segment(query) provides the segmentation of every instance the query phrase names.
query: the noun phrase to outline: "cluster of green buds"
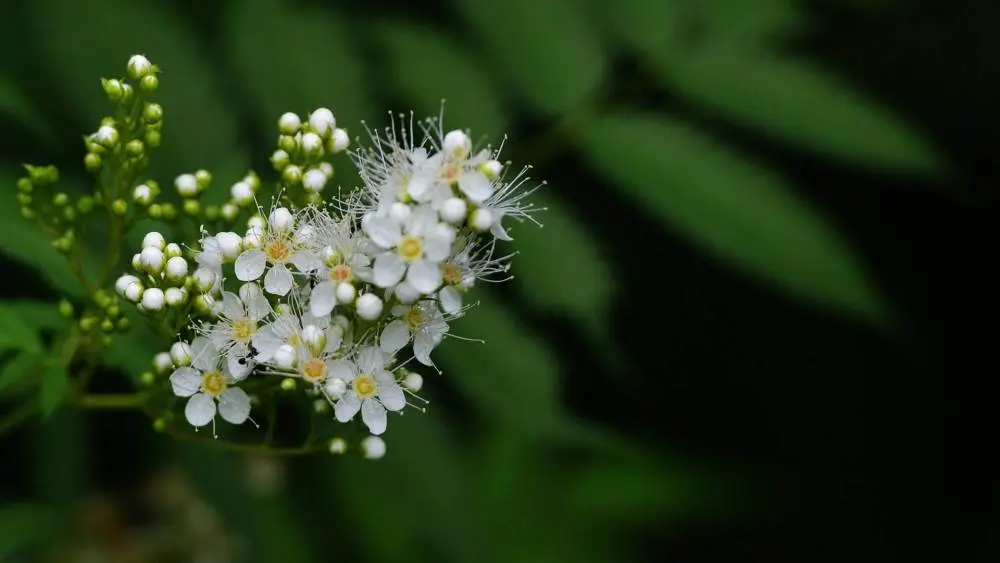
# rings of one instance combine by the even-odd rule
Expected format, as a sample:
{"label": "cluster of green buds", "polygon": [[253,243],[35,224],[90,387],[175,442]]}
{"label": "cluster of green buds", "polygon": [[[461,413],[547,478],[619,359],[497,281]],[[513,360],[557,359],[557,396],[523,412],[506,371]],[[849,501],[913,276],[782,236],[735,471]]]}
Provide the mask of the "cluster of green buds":
{"label": "cluster of green buds", "polygon": [[46,232],[52,236],[52,246],[62,253],[67,254],[73,249],[76,239],[76,231],[74,227],[78,214],[92,212],[96,203],[93,197],[81,198],[74,203],[68,194],[60,191],[50,195],[45,191],[59,181],[59,171],[53,166],[39,166],[25,165],[27,175],[17,181],[17,198],[23,216],[30,220],[37,220]]}
{"label": "cluster of green buds", "polygon": [[[119,297],[99,288],[92,296],[92,306],[87,307],[85,312],[79,320],[78,325],[81,332],[86,333],[101,331],[101,341],[104,346],[110,346],[113,342],[113,336],[114,332],[125,333],[131,329],[131,321],[124,314]],[[74,307],[69,301],[64,299],[59,303],[59,313],[68,318],[74,318]]]}
{"label": "cluster of green buds", "polygon": [[304,203],[316,203],[322,200],[320,195],[334,174],[334,166],[324,159],[327,155],[341,153],[347,150],[349,143],[347,130],[336,127],[336,121],[332,111],[327,108],[318,108],[311,112],[305,120],[295,113],[289,112],[282,114],[278,121],[279,138],[277,143],[278,149],[272,154],[270,161],[280,176],[280,184],[286,191],[290,199]]}

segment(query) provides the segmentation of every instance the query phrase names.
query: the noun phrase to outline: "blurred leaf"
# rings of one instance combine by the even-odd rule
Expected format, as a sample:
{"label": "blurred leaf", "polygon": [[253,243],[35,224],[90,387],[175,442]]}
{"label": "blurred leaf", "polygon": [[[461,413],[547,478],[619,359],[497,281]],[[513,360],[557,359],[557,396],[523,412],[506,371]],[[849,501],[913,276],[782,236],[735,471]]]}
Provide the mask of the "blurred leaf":
{"label": "blurred leaf", "polygon": [[0,561],[5,561],[18,555],[22,555],[21,551],[43,543],[54,535],[58,519],[54,511],[49,508],[39,504],[17,503],[0,507]]}
{"label": "blurred leaf", "polygon": [[247,167],[246,156],[232,108],[234,102],[219,87],[217,68],[211,64],[210,54],[200,49],[195,35],[170,13],[164,4],[149,0],[109,0],[98,7],[72,0],[40,0],[26,4],[38,42],[37,47],[52,64],[48,70],[56,81],[74,93],[70,100],[81,119],[95,130],[101,117],[111,113],[114,107],[105,97],[99,83],[101,77],[120,78],[125,75],[127,61],[132,54],[142,53],[161,68],[160,87],[153,98],[164,107],[165,115],[161,147],[152,151],[151,170],[160,177],[165,189],[169,189],[175,176],[199,168],[210,168],[221,181],[229,175],[234,182]]}
{"label": "blurred leaf", "polygon": [[606,55],[595,31],[586,17],[584,7],[576,0],[508,0],[502,3],[486,0],[452,0],[470,28],[469,36],[483,41],[483,48],[495,61],[499,70],[511,83],[512,88],[526,101],[538,109],[553,114],[567,112],[588,101],[601,84],[608,67]]}
{"label": "blurred leaf", "polygon": [[709,42],[752,43],[770,39],[802,26],[804,19],[802,0],[755,0],[751,3],[744,0],[702,0],[694,4],[699,17],[699,21]]}
{"label": "blurred leaf", "polygon": [[23,127],[41,140],[49,142],[55,139],[55,133],[39,113],[37,109],[21,92],[12,78],[0,74],[0,117],[7,116],[11,118],[13,122]]}
{"label": "blurred leaf", "polygon": [[502,134],[508,123],[499,87],[481,64],[462,46],[438,30],[426,29],[400,22],[393,22],[375,27],[376,37],[384,52],[388,63],[387,75],[392,81],[394,88],[407,96],[418,116],[437,115],[442,99],[447,99],[445,122],[455,125],[446,128],[472,129],[474,133],[483,133],[493,136]]}
{"label": "blurred leaf", "polygon": [[837,233],[806,201],[799,200],[781,179],[769,171],[751,165],[685,125],[654,115],[611,115],[593,121],[581,135],[581,147],[598,170],[638,204],[658,216],[699,245],[743,270],[780,286],[793,295],[826,305],[843,313],[878,322],[887,321],[888,310],[861,263]]}
{"label": "blurred leaf", "polygon": [[650,455],[630,460],[624,459],[607,459],[591,464],[568,480],[566,506],[576,513],[587,518],[594,519],[601,525],[610,526],[645,520],[650,518],[687,517],[699,508],[699,488],[704,480],[685,474],[676,468],[666,467]]}
{"label": "blurred leaf", "polygon": [[16,180],[20,173],[3,167],[0,171],[0,226],[0,254],[7,256],[30,265],[39,270],[41,276],[55,289],[72,296],[82,296],[85,292],[76,279],[65,258],[51,246],[51,239],[43,233],[35,222],[24,219],[14,198]]}
{"label": "blurred leaf", "polygon": [[82,411],[71,409],[62,409],[50,416],[44,423],[37,425],[36,435],[32,441],[35,457],[33,461],[31,475],[35,491],[35,498],[42,500],[57,510],[61,519],[68,520],[72,515],[75,508],[86,493],[89,480],[87,424]]}
{"label": "blurred leaf", "polygon": [[471,401],[489,416],[507,425],[523,429],[546,426],[561,415],[557,394],[559,373],[557,360],[539,337],[516,319],[510,311],[481,289],[471,297],[479,300],[480,306],[453,324],[449,333],[467,338],[483,338],[486,343],[456,341],[447,339],[440,348],[439,356],[448,368],[443,375],[465,392]]}
{"label": "blurred leaf", "polygon": [[[281,114],[290,111],[305,117],[316,108],[327,107],[334,113],[338,126],[356,132],[359,121],[374,118],[368,82],[362,60],[353,41],[352,26],[344,14],[316,10],[277,0],[258,0],[251,2],[234,3],[228,14],[226,24],[227,56],[237,75],[237,82],[250,96],[260,126],[269,139],[277,137],[277,121]],[[335,182],[343,186],[355,186],[359,176],[344,157],[332,161],[338,168]]]}
{"label": "blurred leaf", "polygon": [[607,21],[606,25],[619,41],[639,53],[656,52],[666,49],[677,43],[683,9],[677,2],[658,0],[631,0],[627,2],[613,3],[598,2],[597,8]]}
{"label": "blurred leaf", "polygon": [[6,309],[23,320],[27,324],[37,331],[46,329],[51,330],[67,326],[72,321],[60,315],[57,305],[53,302],[25,299],[3,301],[0,306]]}
{"label": "blurred leaf", "polygon": [[795,148],[805,149],[836,160],[886,171],[925,174],[940,173],[945,166],[933,147],[903,120],[827,72],[804,62],[781,59],[774,55],[748,55],[745,51],[713,49],[705,51],[680,53],[659,57],[656,67],[664,81],[683,95],[743,125],[754,128]]}
{"label": "blurred leaf", "polygon": [[29,323],[4,303],[0,303],[0,351],[11,349],[23,350],[35,354],[41,350],[41,342],[37,333]]}
{"label": "blurred leaf", "polygon": [[41,389],[39,398],[43,417],[48,417],[62,404],[69,394],[71,388],[69,374],[66,367],[57,356],[49,358],[45,365],[45,369],[42,375]]}
{"label": "blurred leaf", "polygon": [[9,389],[18,390],[31,386],[37,382],[37,378],[34,382],[30,376],[34,375],[37,369],[40,368],[43,360],[41,355],[29,353],[19,353],[4,361],[0,369],[0,393],[3,393]]}

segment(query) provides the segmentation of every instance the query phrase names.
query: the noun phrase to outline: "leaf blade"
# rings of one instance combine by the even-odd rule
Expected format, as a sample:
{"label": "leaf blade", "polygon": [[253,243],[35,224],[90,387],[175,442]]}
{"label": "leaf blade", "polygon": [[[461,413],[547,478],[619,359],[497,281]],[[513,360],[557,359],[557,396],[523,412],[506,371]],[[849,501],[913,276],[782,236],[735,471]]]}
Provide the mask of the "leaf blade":
{"label": "leaf blade", "polygon": [[0,351],[13,349],[25,351],[29,353],[37,353],[41,351],[41,341],[34,327],[4,303],[0,303]]}
{"label": "leaf blade", "polygon": [[51,358],[45,364],[45,368],[43,372],[39,397],[42,416],[47,418],[53,414],[69,395],[71,389],[69,373],[65,365],[56,358]]}

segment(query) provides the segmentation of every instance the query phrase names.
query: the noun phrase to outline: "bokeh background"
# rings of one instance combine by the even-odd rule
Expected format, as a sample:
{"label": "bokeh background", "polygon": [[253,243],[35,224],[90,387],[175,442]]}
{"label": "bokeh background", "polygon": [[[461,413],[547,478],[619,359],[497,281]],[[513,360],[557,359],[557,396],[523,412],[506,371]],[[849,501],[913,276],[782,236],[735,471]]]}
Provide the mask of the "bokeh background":
{"label": "bokeh background", "polygon": [[[19,415],[25,387],[0,391],[0,561],[262,561],[614,562],[633,561],[897,561],[919,555],[953,561],[996,561],[1000,556],[1000,491],[995,449],[994,343],[996,232],[998,6],[986,1],[656,0],[447,0],[435,2],[4,0],[0,5],[0,191],[0,242],[6,312],[40,330],[59,324],[53,303],[73,285],[59,256],[18,212],[13,189],[21,162],[57,164],[68,191],[84,184],[81,139],[109,109],[97,78],[120,76],[131,53],[142,52],[162,68],[159,98],[167,113],[162,146],[154,155],[152,173],[165,186],[179,173],[208,167],[225,187],[252,167],[267,178],[277,115],[328,105],[353,136],[388,123],[387,109],[434,116],[446,98],[445,123],[493,140],[508,136],[504,154],[517,165],[533,163],[545,229],[516,226],[515,281],[480,293],[482,308],[454,326],[455,333],[487,339],[487,346],[450,340],[438,352],[446,374],[426,378],[430,410],[391,423],[387,456],[379,462],[320,454],[290,459],[236,455],[165,439],[139,412],[60,412],[46,421]],[[120,393],[160,345],[133,336],[108,357],[98,386]],[[345,187],[358,182],[344,159],[334,181]],[[0,381],[13,356],[3,353]]]}

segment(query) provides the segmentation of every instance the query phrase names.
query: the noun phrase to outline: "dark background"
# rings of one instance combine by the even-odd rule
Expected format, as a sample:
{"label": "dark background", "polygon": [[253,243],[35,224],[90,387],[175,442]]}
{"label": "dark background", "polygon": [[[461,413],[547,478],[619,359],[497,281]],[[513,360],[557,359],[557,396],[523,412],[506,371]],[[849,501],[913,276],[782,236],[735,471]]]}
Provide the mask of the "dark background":
{"label": "dark background", "polygon": [[[564,135],[542,136],[562,119],[560,112],[539,111],[512,94],[503,101],[514,162],[535,162],[534,177],[548,181],[549,207],[564,206],[601,251],[595,257],[611,274],[606,316],[595,334],[573,309],[530,297],[534,272],[513,266],[525,283],[506,285],[488,305],[514,316],[538,346],[556,354],[556,401],[589,440],[621,443],[625,454],[558,433],[520,425],[518,396],[469,400],[470,388],[442,376],[425,387],[440,417],[430,430],[410,416],[390,425],[385,469],[370,469],[372,462],[301,458],[283,462],[282,509],[267,499],[249,507],[239,496],[212,496],[212,478],[255,462],[221,455],[208,467],[203,447],[179,452],[135,413],[87,413],[84,427],[56,417],[48,434],[36,421],[2,437],[2,502],[45,499],[66,460],[66,451],[85,452],[74,467],[86,477],[59,502],[88,522],[109,502],[119,507],[111,528],[70,533],[114,553],[115,538],[154,518],[136,507],[135,492],[164,465],[185,467],[231,530],[279,550],[295,540],[253,539],[290,514],[306,544],[304,560],[349,557],[366,560],[485,559],[560,561],[584,557],[612,561],[648,559],[658,549],[662,561],[900,561],[918,558],[986,562],[1000,559],[1000,504],[994,448],[993,339],[996,181],[998,6],[986,1],[797,2],[793,13],[808,23],[773,41],[777,52],[819,65],[922,132],[948,167],[943,174],[914,174],[828,158],[745,125],[661,84],[638,53],[607,47],[607,72],[600,86],[601,105],[644,109],[684,120],[742,157],[780,172],[801,199],[820,208],[848,243],[899,321],[888,329],[782,290],[781,280],[762,279],[690,242],[680,229],[609,180]],[[78,134],[92,129],[100,115],[80,111],[100,93],[95,78],[112,75],[140,45],[133,30],[75,28],[65,17],[39,24],[45,8],[9,0],[2,8],[0,76],[21,89],[52,132],[36,129],[22,107],[0,107],[0,151],[6,171],[21,161],[57,163],[66,176],[80,175]],[[228,58],[220,28],[237,3],[178,2],[151,10],[148,25],[167,12],[196,36],[200,61],[215,75],[257,169],[264,170],[273,143],[271,102],[249,103],[262,89],[245,84],[246,66],[282,64],[302,55],[289,45],[269,44],[281,56],[253,63]],[[451,4],[289,2],[288,10],[314,9],[334,15],[360,41],[361,67],[370,70],[373,108],[436,109],[391,86],[393,69],[366,38],[380,20],[405,21],[475,44],[477,33]],[[3,230],[5,297],[55,300],[58,293],[17,254],[17,231]],[[576,505],[562,497],[580,475],[590,475],[613,502]],[[427,487],[422,494],[365,495],[367,479],[379,479],[381,487]],[[328,105],[340,116],[335,80],[317,53],[316,78],[331,83]],[[534,261],[525,248],[525,262],[567,272],[581,271],[547,254]],[[591,21],[619,8],[595,1],[577,3]],[[65,65],[82,65],[90,82],[64,82]],[[197,134],[198,122],[169,122],[173,108],[165,101],[167,126]],[[109,368],[107,390],[121,390],[123,363]],[[399,550],[371,551],[370,543],[397,534]],[[58,58],[76,48],[101,53],[77,62]],[[234,514],[247,510],[276,511],[249,524]],[[446,481],[480,473],[462,489],[440,489]],[[473,48],[468,55],[475,64],[497,69],[487,55]],[[472,116],[453,87],[439,96],[459,99],[459,114]],[[313,99],[289,85],[289,103]],[[499,333],[506,329],[485,319],[478,328]],[[427,461],[446,452],[452,465]],[[164,62],[164,97],[172,75]],[[173,163],[204,167],[181,155]],[[461,510],[482,510],[467,523]],[[171,55],[150,50],[154,63]],[[112,10],[95,1],[84,10]],[[46,46],[61,31],[60,47]],[[684,28],[698,41],[699,27]],[[495,138],[503,131],[475,130]]]}

